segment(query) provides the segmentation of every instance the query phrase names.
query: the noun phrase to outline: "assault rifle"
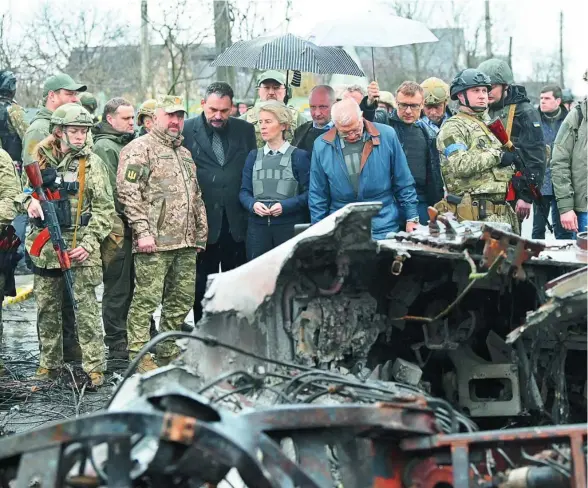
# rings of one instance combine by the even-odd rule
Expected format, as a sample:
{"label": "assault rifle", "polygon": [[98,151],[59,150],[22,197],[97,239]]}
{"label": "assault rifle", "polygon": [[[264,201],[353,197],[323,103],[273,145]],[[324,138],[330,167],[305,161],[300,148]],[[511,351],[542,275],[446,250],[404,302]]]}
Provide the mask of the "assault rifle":
{"label": "assault rifle", "polygon": [[74,310],[77,310],[77,305],[74,294],[73,287],[73,273],[71,269],[71,263],[67,247],[62,235],[61,230],[53,202],[48,198],[43,186],[43,181],[38,162],[36,161],[23,166],[34,190],[36,197],[40,203],[44,216],[45,227],[40,233],[34,241],[31,247],[30,256],[39,257],[44,246],[50,240],[56,253],[64,279],[66,290],[73,304]]}
{"label": "assault rifle", "polygon": [[516,186],[511,179],[507,192],[506,201],[513,201],[516,197],[516,187],[520,185],[528,190],[533,201],[542,213],[549,231],[553,233],[553,229],[548,219],[549,213],[539,187],[536,183],[535,175],[528,170],[520,153],[520,150],[514,146],[501,120],[497,117],[487,125],[488,129],[493,133],[502,144],[504,149],[514,153],[514,163],[516,172],[513,180],[517,182]]}

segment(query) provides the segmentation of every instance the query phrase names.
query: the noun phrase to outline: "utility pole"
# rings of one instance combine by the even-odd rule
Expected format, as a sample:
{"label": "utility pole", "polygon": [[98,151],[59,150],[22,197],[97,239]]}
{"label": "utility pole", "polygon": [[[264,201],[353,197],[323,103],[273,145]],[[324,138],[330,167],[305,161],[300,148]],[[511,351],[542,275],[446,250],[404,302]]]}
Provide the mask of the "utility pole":
{"label": "utility pole", "polygon": [[513,38],[511,35],[509,38],[508,63],[509,67],[510,65],[511,70],[513,70],[512,55],[512,48]]}
{"label": "utility pole", "polygon": [[141,65],[141,93],[143,100],[147,99],[149,96],[149,79],[148,81],[150,48],[149,43],[149,31],[147,7],[147,0],[141,0],[141,49],[140,53]]}
{"label": "utility pole", "polygon": [[563,11],[560,11],[560,19],[559,46],[560,68],[560,87],[563,88],[565,87],[564,80],[564,68],[563,45]]}
{"label": "utility pole", "polygon": [[490,4],[490,0],[485,0],[485,27],[486,49],[486,58],[489,59],[493,57],[492,50],[491,27]]}
{"label": "utility pole", "polygon": [[[226,49],[232,45],[231,34],[230,9],[230,4],[228,0],[214,0],[213,6],[214,18],[215,43],[217,57]],[[216,68],[217,76],[217,80],[225,81],[235,88],[235,76],[234,67],[227,67],[221,66]]]}

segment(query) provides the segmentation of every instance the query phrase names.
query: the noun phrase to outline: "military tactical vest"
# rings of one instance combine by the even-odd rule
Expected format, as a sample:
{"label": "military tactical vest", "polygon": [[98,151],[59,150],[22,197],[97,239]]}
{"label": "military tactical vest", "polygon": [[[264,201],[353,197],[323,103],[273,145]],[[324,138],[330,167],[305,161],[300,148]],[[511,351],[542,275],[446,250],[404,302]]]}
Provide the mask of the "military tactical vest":
{"label": "military tactical vest", "polygon": [[12,104],[9,100],[1,99],[0,102],[0,136],[1,146],[10,156],[13,161],[20,161],[22,152],[22,141],[14,129],[10,127],[8,109]]}
{"label": "military tactical vest", "polygon": [[263,148],[258,149],[257,156],[253,170],[252,179],[253,193],[255,198],[260,201],[279,201],[296,196],[298,191],[298,183],[293,174],[292,167],[292,154],[295,148],[294,146],[290,146],[284,154],[270,154],[264,155]]}

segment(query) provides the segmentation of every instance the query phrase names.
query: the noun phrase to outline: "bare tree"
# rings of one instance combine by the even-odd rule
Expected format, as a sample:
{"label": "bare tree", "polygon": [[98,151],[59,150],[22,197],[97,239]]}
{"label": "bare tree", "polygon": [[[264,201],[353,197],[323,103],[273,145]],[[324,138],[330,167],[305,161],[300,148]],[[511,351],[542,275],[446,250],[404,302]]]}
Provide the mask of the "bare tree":
{"label": "bare tree", "polygon": [[180,0],[164,8],[161,15],[156,19],[150,19],[150,25],[152,30],[163,44],[158,61],[160,68],[153,82],[153,88],[155,92],[165,92],[169,94],[183,94],[189,104],[190,95],[198,90],[198,82],[211,59],[206,59],[206,63],[199,62],[204,54],[200,48],[204,40],[213,34],[213,24],[202,20],[212,17],[210,5],[202,6],[188,0]]}

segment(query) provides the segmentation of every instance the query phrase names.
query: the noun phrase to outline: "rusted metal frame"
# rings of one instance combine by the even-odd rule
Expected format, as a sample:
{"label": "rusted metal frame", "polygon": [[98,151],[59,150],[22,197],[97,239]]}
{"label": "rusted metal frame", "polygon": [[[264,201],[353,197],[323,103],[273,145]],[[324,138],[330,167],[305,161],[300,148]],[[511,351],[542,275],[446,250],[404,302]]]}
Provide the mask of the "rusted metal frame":
{"label": "rusted metal frame", "polygon": [[108,441],[107,476],[107,486],[110,488],[132,488],[131,475],[132,466],[131,455],[131,441],[130,436],[125,436],[112,439]]}
{"label": "rusted metal frame", "polygon": [[299,465],[319,486],[333,486],[333,480],[328,459],[326,450],[327,448],[324,437],[321,432],[316,432],[297,433],[290,435],[295,446]]}
{"label": "rusted metal frame", "polygon": [[347,428],[359,431],[376,430],[376,432],[387,433],[394,431],[400,431],[408,433],[432,435],[438,432],[433,411],[425,406],[424,400],[420,403],[378,403],[370,405],[335,405],[331,406],[301,405],[291,405],[269,409],[255,411],[241,415],[250,427],[260,431],[272,432],[277,431],[301,432],[300,430],[326,428],[332,429],[341,428]]}
{"label": "rusted metal frame", "polygon": [[520,236],[497,229],[490,226],[484,225],[482,229],[483,234],[481,238],[485,243],[483,254],[483,265],[487,267],[492,266],[496,259],[503,253],[506,257],[505,261],[498,267],[498,273],[506,275],[514,268],[514,278],[521,280],[525,279],[525,272],[522,267],[523,263],[533,257],[537,257],[545,248],[545,244],[540,242],[523,239]]}
{"label": "rusted metal frame", "polygon": [[583,446],[588,433],[588,424],[575,424],[573,425],[564,425],[503,430],[486,431],[467,434],[437,435],[424,438],[409,438],[401,441],[400,445],[403,450],[408,452],[421,451],[433,452],[450,449],[454,478],[454,488],[467,488],[469,484],[469,453],[476,450],[498,447],[511,444],[516,445],[564,442],[570,445],[572,453],[572,464],[573,486],[577,488],[586,488],[586,460]]}
{"label": "rusted metal frame", "polygon": [[[38,430],[13,435],[5,437],[0,440],[0,459],[6,458],[42,449],[47,449],[67,444],[73,442],[82,442],[86,440],[101,441],[107,441],[118,437],[122,438],[137,433],[147,436],[157,437],[175,442],[191,443],[192,439],[188,439],[184,434],[186,430],[182,425],[191,423],[193,419],[181,415],[156,413],[116,412],[104,412],[66,421],[62,423],[49,425]],[[182,434],[177,432],[178,427]]]}

